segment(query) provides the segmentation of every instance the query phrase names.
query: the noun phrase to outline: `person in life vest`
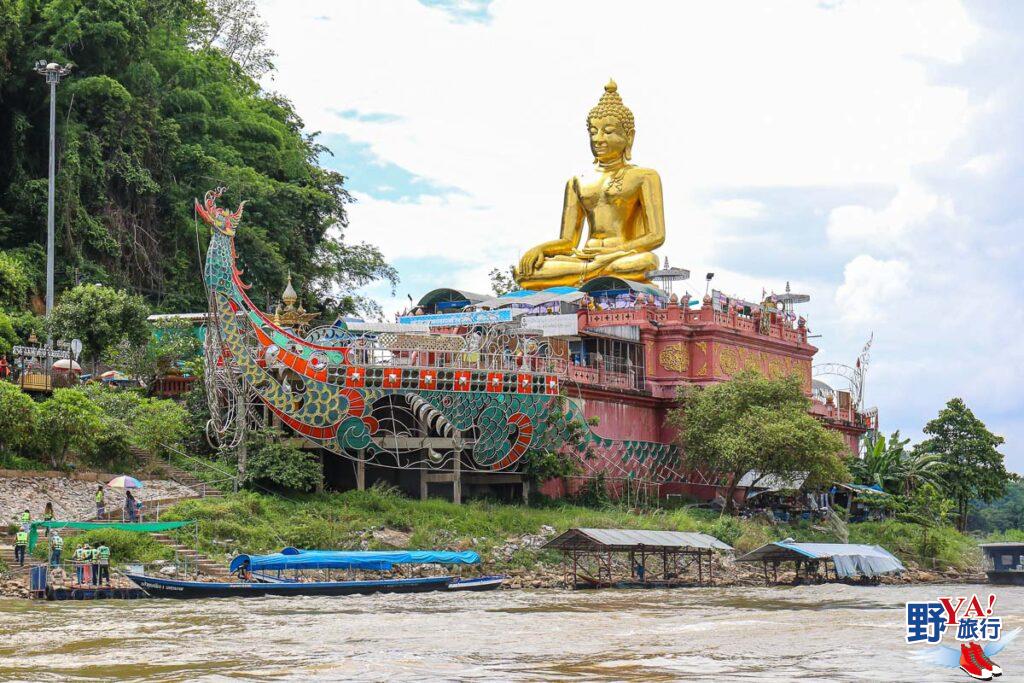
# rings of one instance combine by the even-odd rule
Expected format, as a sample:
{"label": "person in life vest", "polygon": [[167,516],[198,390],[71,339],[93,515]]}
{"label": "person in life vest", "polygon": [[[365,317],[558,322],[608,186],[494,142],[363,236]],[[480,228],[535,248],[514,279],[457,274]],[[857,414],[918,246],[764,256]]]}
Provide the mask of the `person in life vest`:
{"label": "person in life vest", "polygon": [[50,567],[58,567],[60,564],[64,540],[55,529],[49,539],[50,549]]}
{"label": "person in life vest", "polygon": [[105,583],[109,588],[110,584],[109,561],[110,563],[110,548],[102,541],[95,551],[98,557],[98,574],[95,583],[100,584]]}
{"label": "person in life vest", "polygon": [[27,508],[20,514],[20,521],[22,526],[22,530],[28,532],[31,524],[31,516],[30,512]]}
{"label": "person in life vest", "polygon": [[83,583],[84,575],[84,567],[86,559],[86,552],[89,544],[85,544],[77,547],[73,555],[73,559],[76,573],[77,584],[80,585]]}
{"label": "person in life vest", "polygon": [[29,540],[29,534],[26,530],[21,530],[16,533],[15,550],[15,560],[19,562],[19,566],[24,566],[26,552]]}
{"label": "person in life vest", "polygon": [[88,550],[88,558],[90,565],[91,585],[98,585],[99,573],[99,557],[98,546]]}
{"label": "person in life vest", "polygon": [[96,514],[97,517],[103,517],[105,513],[104,505],[105,503],[105,496],[103,486],[99,485],[95,494]]}

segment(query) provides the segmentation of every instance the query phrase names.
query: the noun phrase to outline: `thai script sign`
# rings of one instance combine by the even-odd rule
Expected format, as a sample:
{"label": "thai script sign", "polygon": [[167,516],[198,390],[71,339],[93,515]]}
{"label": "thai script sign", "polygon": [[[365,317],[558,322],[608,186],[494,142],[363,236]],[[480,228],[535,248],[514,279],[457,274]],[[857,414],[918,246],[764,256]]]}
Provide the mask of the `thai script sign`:
{"label": "thai script sign", "polygon": [[539,330],[544,337],[561,336],[573,336],[578,334],[578,318],[576,313],[571,314],[524,316],[520,318],[522,327],[531,330]]}
{"label": "thai script sign", "polygon": [[403,324],[424,323],[432,327],[453,327],[457,326],[509,322],[514,318],[511,309],[497,309],[499,310],[465,312],[445,314],[434,314],[414,316],[402,316],[398,318],[398,322]]}
{"label": "thai script sign", "polygon": [[62,349],[48,349],[44,347],[34,347],[17,345],[12,347],[12,354],[16,356],[43,358],[69,359],[71,355],[70,351]]}

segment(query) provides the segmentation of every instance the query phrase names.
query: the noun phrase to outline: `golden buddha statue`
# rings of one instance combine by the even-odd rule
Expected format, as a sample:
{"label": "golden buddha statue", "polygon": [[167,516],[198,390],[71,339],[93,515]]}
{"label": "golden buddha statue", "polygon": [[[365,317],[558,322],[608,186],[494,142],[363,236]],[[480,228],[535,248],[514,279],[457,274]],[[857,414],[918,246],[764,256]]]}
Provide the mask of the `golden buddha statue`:
{"label": "golden buddha statue", "polygon": [[[633,114],[623,103],[614,81],[610,81],[598,103],[586,117],[595,168],[568,181],[565,191],[560,238],[532,247],[524,254],[515,273],[517,284],[529,290],[564,285],[577,287],[589,280],[606,275],[634,281],[648,282],[646,273],[658,269],[658,259],[652,251],[663,244],[665,236],[663,203],[660,177],[656,171],[629,164],[635,131]],[[580,247],[584,219],[589,227],[589,236]]]}

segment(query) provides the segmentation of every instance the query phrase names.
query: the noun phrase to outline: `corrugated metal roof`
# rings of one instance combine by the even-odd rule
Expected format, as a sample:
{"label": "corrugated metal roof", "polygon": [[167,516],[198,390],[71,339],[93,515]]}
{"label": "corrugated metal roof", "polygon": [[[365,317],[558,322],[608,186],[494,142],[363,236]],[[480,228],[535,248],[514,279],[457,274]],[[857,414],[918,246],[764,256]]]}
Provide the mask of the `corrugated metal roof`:
{"label": "corrugated metal roof", "polygon": [[703,533],[653,530],[579,528],[569,530],[546,544],[545,547],[557,549],[592,546],[612,547],[639,546],[665,548],[683,548],[729,550],[733,548],[714,537]]}
{"label": "corrugated metal roof", "polygon": [[797,543],[788,538],[783,541],[769,543],[737,559],[738,562],[766,561],[791,561],[808,559],[832,561],[837,575],[847,577],[856,575],[875,576],[887,573],[903,571],[904,567],[898,559],[882,547],[876,545],[815,543]]}

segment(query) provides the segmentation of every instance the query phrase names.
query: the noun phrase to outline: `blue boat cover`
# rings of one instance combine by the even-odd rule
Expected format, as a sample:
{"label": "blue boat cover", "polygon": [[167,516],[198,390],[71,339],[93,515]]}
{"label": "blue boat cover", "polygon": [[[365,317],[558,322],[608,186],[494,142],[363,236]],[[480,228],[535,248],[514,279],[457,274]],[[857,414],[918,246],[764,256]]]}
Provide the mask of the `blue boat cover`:
{"label": "blue boat cover", "polygon": [[479,564],[480,556],[474,551],[355,551],[301,550],[289,547],[278,553],[263,555],[238,555],[230,562],[230,571],[236,571],[247,564],[251,571],[267,571],[289,569],[354,569],[388,571],[396,564]]}

